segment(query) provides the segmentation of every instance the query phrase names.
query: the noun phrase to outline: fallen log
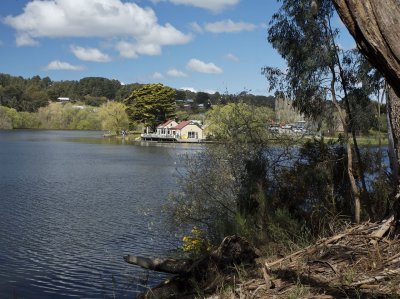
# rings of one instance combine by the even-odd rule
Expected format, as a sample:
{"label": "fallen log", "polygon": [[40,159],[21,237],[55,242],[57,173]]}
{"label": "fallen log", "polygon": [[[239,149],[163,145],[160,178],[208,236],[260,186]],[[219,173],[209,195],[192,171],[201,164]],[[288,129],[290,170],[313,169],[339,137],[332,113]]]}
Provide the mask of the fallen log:
{"label": "fallen log", "polygon": [[[382,225],[378,226],[380,227],[374,231],[371,235],[371,237],[376,238],[382,238],[390,229],[395,223],[395,219],[393,215],[391,217],[383,221]],[[370,244],[374,244],[373,245],[377,243],[377,241],[376,239],[372,239],[370,242]]]}
{"label": "fallen log", "polygon": [[233,265],[244,264],[255,264],[255,258],[260,256],[258,250],[251,245],[246,239],[238,236],[229,236],[224,239],[216,250],[202,256],[195,260],[189,259],[153,258],[130,255],[124,256],[125,262],[150,270],[172,274],[175,276],[140,295],[136,298],[184,298],[192,293],[194,289],[194,285],[205,292],[213,292],[217,286],[215,283],[217,277],[220,272],[235,272]]}
{"label": "fallen log", "polygon": [[143,268],[155,271],[173,274],[182,274],[190,272],[193,265],[193,260],[189,259],[184,259],[178,260],[167,258],[166,259],[160,258],[150,258],[138,256],[128,255],[124,257],[125,262],[130,264],[137,265]]}

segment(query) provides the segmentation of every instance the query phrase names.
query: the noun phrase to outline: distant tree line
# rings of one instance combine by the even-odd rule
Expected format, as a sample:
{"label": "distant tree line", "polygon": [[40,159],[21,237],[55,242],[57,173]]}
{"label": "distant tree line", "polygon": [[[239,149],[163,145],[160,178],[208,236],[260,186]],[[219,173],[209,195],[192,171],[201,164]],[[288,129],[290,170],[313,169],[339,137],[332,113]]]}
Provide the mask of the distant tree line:
{"label": "distant tree line", "polygon": [[42,129],[65,130],[106,130],[117,134],[129,128],[129,120],[126,111],[126,106],[121,102],[110,101],[98,107],[83,105],[78,105],[71,103],[51,103],[44,107],[40,107],[37,112],[16,111],[16,109],[2,106],[0,106],[0,129]]}
{"label": "distant tree line", "polygon": [[[119,80],[97,77],[86,77],[78,80],[53,81],[48,77],[33,76],[32,78],[24,78],[20,76],[14,76],[0,73],[0,106],[12,108],[20,112],[37,112],[40,107],[46,106],[51,102],[55,102],[60,97],[66,97],[70,98],[72,102],[78,102],[88,105],[98,107],[110,100],[114,101],[121,102],[128,98],[134,90],[141,88],[144,85],[137,83],[123,85]],[[174,98],[177,104],[178,110],[183,109],[198,112],[198,110],[209,109],[211,105],[224,104],[235,102],[238,95],[216,93],[198,92],[194,92],[187,90],[176,90]],[[274,107],[274,96],[268,96],[254,95],[247,93],[240,93],[241,101],[252,105]]]}
{"label": "distant tree line", "polygon": [[241,102],[242,102],[256,106],[264,106],[274,108],[275,96],[254,95],[248,92],[244,91],[238,94],[230,94],[226,92],[222,94],[218,92],[213,93],[201,92],[193,92],[189,90],[177,90],[176,92],[175,99],[182,107],[184,103],[190,103],[195,107],[199,104],[203,104],[205,108],[209,108],[211,105],[215,105],[233,103],[237,102],[239,97]]}
{"label": "distant tree line", "polygon": [[133,90],[141,85],[137,83],[124,85],[117,80],[98,77],[87,77],[80,80],[53,81],[48,77],[41,78],[40,76],[35,76],[27,79],[6,74],[0,74],[0,105],[3,106],[16,109],[17,111],[36,112],[41,107],[47,106],[52,101],[56,101],[60,97],[67,97],[74,101],[78,101],[91,106],[99,106],[109,100],[121,101],[130,95]]}

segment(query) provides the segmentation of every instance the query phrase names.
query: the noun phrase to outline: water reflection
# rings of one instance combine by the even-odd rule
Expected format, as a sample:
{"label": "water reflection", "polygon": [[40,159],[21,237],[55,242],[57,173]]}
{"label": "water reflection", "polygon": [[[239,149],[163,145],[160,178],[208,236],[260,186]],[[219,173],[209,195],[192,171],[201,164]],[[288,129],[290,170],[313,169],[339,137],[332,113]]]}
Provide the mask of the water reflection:
{"label": "water reflection", "polygon": [[179,239],[165,228],[164,215],[160,208],[166,201],[169,192],[176,187],[175,169],[180,163],[180,154],[201,150],[201,145],[163,144],[132,142],[103,138],[100,132],[52,131],[1,131],[0,137],[0,294],[10,297],[27,298],[116,298],[131,297],[147,283],[154,284],[164,277],[160,274],[150,273],[125,263],[121,257],[126,254],[163,255],[180,245]]}

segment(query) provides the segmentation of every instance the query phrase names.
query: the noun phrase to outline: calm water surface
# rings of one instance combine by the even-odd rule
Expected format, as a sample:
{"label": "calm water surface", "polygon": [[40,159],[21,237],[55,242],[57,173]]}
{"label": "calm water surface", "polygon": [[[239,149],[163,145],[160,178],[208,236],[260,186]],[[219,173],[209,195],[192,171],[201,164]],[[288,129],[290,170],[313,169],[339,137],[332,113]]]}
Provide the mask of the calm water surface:
{"label": "calm water surface", "polygon": [[102,138],[100,132],[54,131],[0,131],[0,298],[132,298],[148,283],[153,286],[163,278],[160,274],[149,272],[125,263],[122,258],[125,254],[150,255],[166,255],[180,244],[178,236],[166,226],[165,216],[160,207],[165,203],[169,192],[176,187],[176,169],[179,165],[179,154],[198,151],[200,145],[146,144],[114,144],[108,139]]}

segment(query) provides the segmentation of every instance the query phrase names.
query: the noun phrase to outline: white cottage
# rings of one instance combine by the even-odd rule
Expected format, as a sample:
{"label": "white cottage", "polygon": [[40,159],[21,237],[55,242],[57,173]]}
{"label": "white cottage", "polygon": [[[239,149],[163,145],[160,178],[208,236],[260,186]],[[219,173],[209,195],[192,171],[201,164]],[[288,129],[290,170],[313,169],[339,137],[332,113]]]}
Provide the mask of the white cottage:
{"label": "white cottage", "polygon": [[180,142],[197,142],[205,139],[205,135],[200,121],[193,120],[185,121],[178,123],[172,120],[169,120],[164,123],[158,126],[155,133],[149,133],[147,129],[145,134],[141,134],[142,139],[147,140],[174,140]]}
{"label": "white cottage", "polygon": [[172,129],[173,132],[178,139],[195,139],[200,140],[204,139],[203,130],[199,124],[200,123],[189,120],[190,121],[184,121],[180,123]]}
{"label": "white cottage", "polygon": [[158,126],[156,130],[156,134],[161,136],[174,135],[173,132],[174,130],[172,129],[178,125],[178,123],[173,120],[168,120],[168,121]]}

